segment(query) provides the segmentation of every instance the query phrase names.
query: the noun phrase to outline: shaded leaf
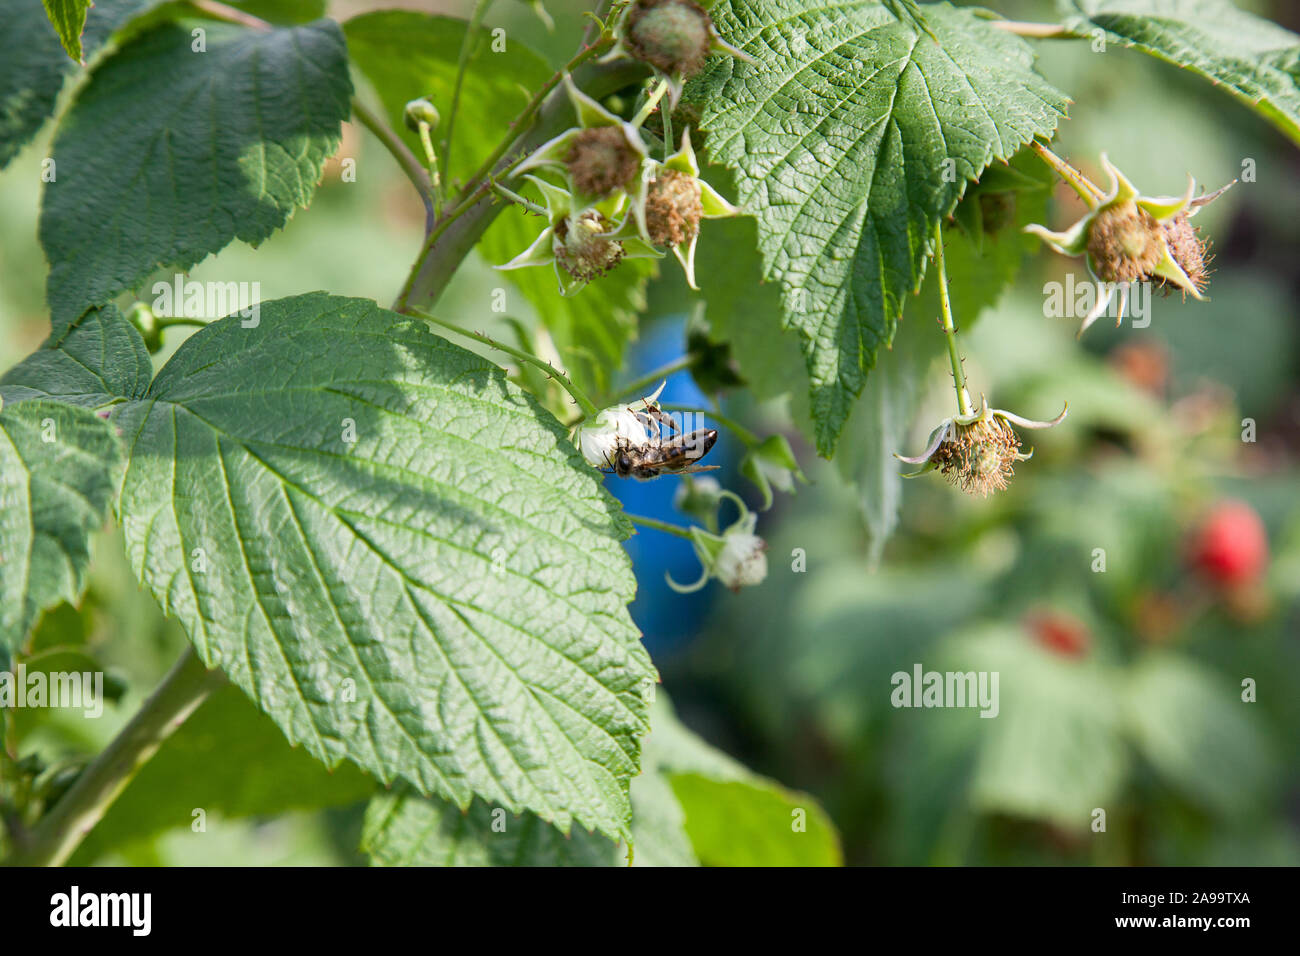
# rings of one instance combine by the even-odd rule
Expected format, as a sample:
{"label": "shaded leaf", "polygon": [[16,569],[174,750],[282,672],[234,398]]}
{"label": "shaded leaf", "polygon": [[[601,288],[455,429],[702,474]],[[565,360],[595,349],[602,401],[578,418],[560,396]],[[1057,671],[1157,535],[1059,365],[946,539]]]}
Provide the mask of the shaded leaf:
{"label": "shaded leaf", "polygon": [[195,52],[189,30],[165,23],[137,36],[98,65],[60,125],[53,149],[58,178],[46,186],[39,235],[51,268],[46,290],[56,332],[89,309],[142,282],[159,265],[187,269],[236,238],[256,244],[282,226],[295,209],[309,202],[326,160],[340,143],[341,122],[348,117],[351,88],[342,33],[332,21],[260,32],[212,22],[206,25],[206,52]]}
{"label": "shaded leaf", "polygon": [[369,301],[313,294],[263,303],[255,328],[232,315],[188,338],[141,399],[114,409],[131,456],[120,504],[128,554],[137,573],[166,610],[180,619],[207,665],[222,667],[287,733],[330,767],[347,757],[386,783],[400,778],[465,807],[475,795],[516,812],[529,808],[566,830],[572,820],[615,836],[627,833],[629,780],[636,773],[648,710],[641,694],[655,674],[625,607],[636,588],[622,543],[630,526],[556,421],[506,380],[498,367]]}
{"label": "shaded leaf", "polygon": [[0,412],[0,645],[14,649],[24,641],[43,611],[63,601],[76,602],[84,588],[89,559],[89,535],[105,522],[122,466],[122,447],[111,426],[89,410],[55,402],[36,400],[5,406]]}

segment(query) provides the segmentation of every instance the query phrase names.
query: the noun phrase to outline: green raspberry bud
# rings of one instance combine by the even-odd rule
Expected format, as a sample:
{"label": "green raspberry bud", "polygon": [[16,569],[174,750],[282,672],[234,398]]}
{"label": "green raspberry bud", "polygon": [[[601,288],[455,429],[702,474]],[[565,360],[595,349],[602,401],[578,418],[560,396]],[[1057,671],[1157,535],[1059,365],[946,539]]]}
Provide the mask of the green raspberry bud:
{"label": "green raspberry bud", "polygon": [[404,110],[404,121],[408,128],[414,132],[418,132],[421,123],[427,124],[430,129],[436,128],[441,120],[436,108],[428,99],[420,98],[407,103]]}

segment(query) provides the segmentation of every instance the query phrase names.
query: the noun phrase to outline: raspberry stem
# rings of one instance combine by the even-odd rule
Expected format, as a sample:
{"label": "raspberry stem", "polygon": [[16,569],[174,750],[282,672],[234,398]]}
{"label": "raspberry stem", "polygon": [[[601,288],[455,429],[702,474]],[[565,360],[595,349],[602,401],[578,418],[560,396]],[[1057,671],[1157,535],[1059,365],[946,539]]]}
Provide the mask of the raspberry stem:
{"label": "raspberry stem", "polygon": [[960,415],[967,416],[973,413],[962,367],[962,360],[958,348],[949,295],[943,248],[942,223],[937,223],[935,227],[935,259],[937,268],[942,319],[942,327],[945,334]]}
{"label": "raspberry stem", "polygon": [[654,111],[659,102],[669,89],[669,80],[661,79],[641,109],[631,121],[631,125],[635,128],[640,128]]}

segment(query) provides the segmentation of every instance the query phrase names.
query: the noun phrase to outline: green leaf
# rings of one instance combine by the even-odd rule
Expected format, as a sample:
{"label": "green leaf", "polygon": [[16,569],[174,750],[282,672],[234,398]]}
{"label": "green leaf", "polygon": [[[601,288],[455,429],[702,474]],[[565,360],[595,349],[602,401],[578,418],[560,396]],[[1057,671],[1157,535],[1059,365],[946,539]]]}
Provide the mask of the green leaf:
{"label": "green leaf", "polygon": [[566,831],[571,821],[617,836],[627,833],[629,780],[636,773],[648,707],[641,694],[656,675],[626,609],[636,587],[622,543],[631,527],[557,421],[507,381],[498,367],[369,302],[314,294],[262,303],[256,322],[231,315],[187,339],[141,399],[114,411],[131,456],[119,503],[128,553],[138,575],[167,611],[180,619],[207,665],[220,666],[299,744],[332,767],[347,757],[386,783],[398,778],[466,807],[474,794],[516,813],[529,808]]}
{"label": "green leaf", "polygon": [[5,25],[0,31],[0,169],[7,165],[24,145],[33,137],[54,109],[63,80],[71,65],[61,51],[59,38],[42,12],[31,0],[0,0],[0,21]]}
{"label": "green leaf", "polygon": [[350,764],[329,772],[303,750],[291,749],[274,723],[254,707],[238,688],[226,687],[216,692],[170,736],[111,806],[77,851],[72,865],[91,864],[107,853],[170,830],[193,827],[196,808],[209,817],[227,819],[273,816],[293,811],[351,804],[367,799],[377,787],[375,782]]}
{"label": "green leaf", "polygon": [[1069,30],[1083,36],[1102,29],[1109,40],[1141,51],[1205,77],[1254,109],[1293,140],[1300,144],[1300,36],[1257,16],[1242,11],[1226,0],[1057,0]]}
{"label": "green leaf", "polygon": [[131,40],[97,67],[63,120],[52,150],[58,177],[46,187],[39,235],[51,268],[46,292],[57,332],[89,308],[141,283],[158,266],[186,269],[236,238],[256,245],[310,200],[326,159],[337,149],[352,90],[341,31],[331,21],[259,32],[205,21],[206,52],[194,52],[189,29],[165,23]]}
{"label": "green leaf", "polygon": [[1205,809],[1221,814],[1258,814],[1278,790],[1276,755],[1251,714],[1254,704],[1242,702],[1240,685],[1217,676],[1195,663],[1167,653],[1150,654],[1137,665],[1124,690],[1127,720],[1139,751],[1168,782]]}
{"label": "green leaf", "polygon": [[82,63],[82,34],[86,23],[87,13],[91,5],[90,0],[42,0],[49,22],[54,26],[64,49],[72,60],[78,63]]}
{"label": "green leaf", "polygon": [[[449,119],[458,61],[467,26],[462,20],[403,10],[387,10],[364,14],[348,20],[343,27],[352,60],[373,84],[382,101],[390,123],[417,156],[425,155],[418,136],[406,127],[403,114],[406,103],[421,96],[429,99],[440,112],[444,125]],[[554,74],[541,58],[512,36],[508,38],[505,52],[492,51],[490,31],[480,28],[468,62],[455,123],[449,169],[441,171],[447,183],[466,179],[480,166],[500,140],[513,132],[508,125],[525,106],[531,93]],[[434,142],[445,130],[434,130]]]}
{"label": "green leaf", "polygon": [[530,813],[516,816],[476,799],[466,812],[442,801],[422,798],[408,791],[377,795],[368,806],[362,837],[362,847],[376,866],[615,866],[614,844],[600,835],[577,830],[567,835]]}
{"label": "green leaf", "polygon": [[697,774],[675,774],[672,778],[672,789],[685,811],[687,833],[703,865],[714,866],[842,866],[842,858],[834,828],[823,810],[810,798],[790,793],[776,786],[742,782],[722,782]]}
{"label": "green leaf", "polygon": [[[713,865],[839,865],[838,837],[825,814],[810,797],[785,791],[705,743],[678,722],[666,697],[660,694],[652,712],[653,729],[645,744],[643,771],[632,783],[634,866],[695,866],[700,860]],[[362,848],[380,865],[503,866],[617,866],[627,858],[625,850],[596,835],[575,832],[567,837],[528,814],[514,818],[477,800],[467,814],[441,801],[422,799],[408,792],[377,795],[368,810]],[[792,810],[806,810],[807,831],[792,831]]]}
{"label": "green leaf", "polygon": [[810,9],[799,0],[728,0],[712,10],[722,36],[755,58],[756,64],[719,56],[691,92],[701,105],[711,158],[738,170],[740,205],[757,218],[766,277],[779,279],[784,290],[785,325],[799,334],[811,381],[810,396],[819,452],[829,457],[879,351],[891,341],[907,293],[920,287],[934,224],[952,211],[967,182],[995,159],[1007,159],[1034,136],[1049,136],[1063,112],[1067,100],[1032,70],[1032,53],[1025,41],[990,26],[973,12],[939,4],[925,7],[926,20],[939,42],[896,18],[876,0],[842,0]]}
{"label": "green leaf", "polygon": [[42,612],[62,601],[76,602],[83,590],[89,559],[89,534],[104,524],[121,470],[123,449],[111,426],[91,411],[56,402],[36,400],[5,406],[0,412],[0,646],[15,650],[27,637]]}
{"label": "green leaf", "polygon": [[42,347],[0,377],[0,396],[6,404],[38,398],[55,400],[89,408],[98,408],[120,398],[139,398],[145,394],[153,374],[152,362],[140,334],[115,306],[109,305],[88,312],[64,331],[52,333]]}
{"label": "green leaf", "polygon": [[[597,392],[606,390],[614,372],[623,367],[626,348],[636,338],[638,314],[646,307],[646,285],[659,269],[654,259],[625,259],[611,273],[585,286],[577,295],[561,296],[553,266],[516,269],[501,273],[503,282],[512,283],[532,306],[550,337],[564,367]],[[479,251],[492,265],[504,264],[528,247],[545,226],[545,221],[514,208],[503,210],[479,244]],[[507,311],[514,311],[507,296]]]}

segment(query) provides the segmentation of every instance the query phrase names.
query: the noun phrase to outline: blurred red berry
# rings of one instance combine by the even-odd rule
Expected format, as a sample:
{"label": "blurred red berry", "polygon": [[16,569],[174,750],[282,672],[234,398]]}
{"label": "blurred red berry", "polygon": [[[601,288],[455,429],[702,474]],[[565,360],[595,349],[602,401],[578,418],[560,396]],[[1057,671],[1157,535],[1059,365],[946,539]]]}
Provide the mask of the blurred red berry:
{"label": "blurred red berry", "polygon": [[1239,501],[1226,500],[1216,504],[1194,533],[1190,549],[1190,563],[1204,576],[1218,587],[1227,588],[1258,580],[1268,562],[1268,543],[1265,528],[1257,513],[1248,505]]}
{"label": "blurred red berry", "polygon": [[1068,657],[1079,658],[1085,656],[1090,648],[1091,640],[1090,634],[1082,622],[1071,616],[1055,610],[1038,610],[1026,615],[1024,623],[1031,636],[1041,645],[1054,652]]}

